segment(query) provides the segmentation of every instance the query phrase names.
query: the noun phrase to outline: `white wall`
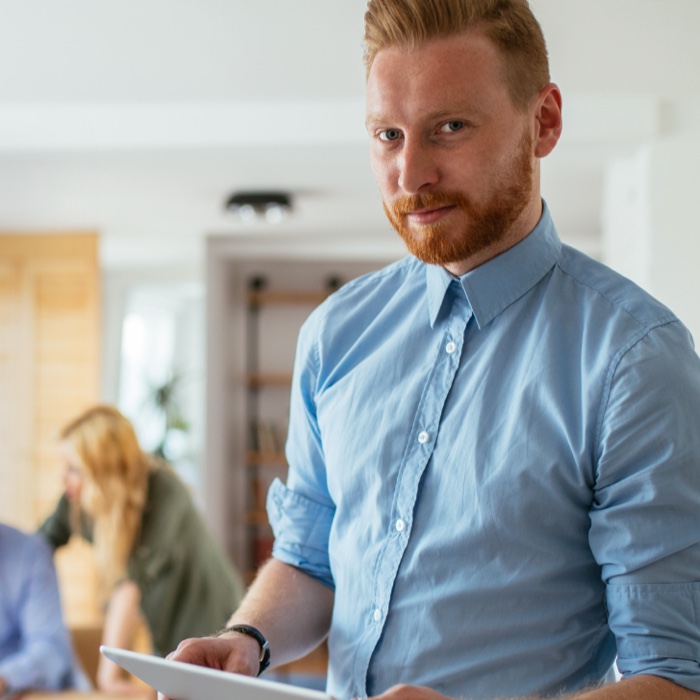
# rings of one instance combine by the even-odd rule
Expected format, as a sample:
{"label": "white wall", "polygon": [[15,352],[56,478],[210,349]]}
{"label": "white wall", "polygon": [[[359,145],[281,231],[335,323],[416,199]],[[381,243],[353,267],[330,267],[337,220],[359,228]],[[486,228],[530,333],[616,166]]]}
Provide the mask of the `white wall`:
{"label": "white wall", "polygon": [[651,150],[651,269],[650,289],[662,301],[671,307],[692,332],[696,342],[700,342],[700,239],[698,212],[698,205],[700,201],[700,134],[669,137],[662,140]]}
{"label": "white wall", "polygon": [[[173,465],[186,483],[192,487],[196,501],[204,506],[203,482],[205,351],[205,291],[201,272],[198,267],[110,268],[103,271],[102,365],[101,400],[119,406],[134,423],[144,449],[152,451],[162,436],[161,425],[144,404],[143,392],[167,379],[172,369],[182,372],[182,379],[178,394],[180,406],[188,427],[179,450],[171,449]],[[162,320],[169,331],[164,338],[151,339],[144,355],[148,358],[147,367],[142,363],[129,375],[130,391],[124,392],[123,323],[126,313],[146,313],[154,321]]]}
{"label": "white wall", "polygon": [[603,215],[603,245],[605,262],[635,281],[672,309],[689,328],[696,341],[700,342],[700,235],[698,229],[698,201],[700,197],[700,132],[686,131],[658,138],[626,159],[619,159],[610,164],[607,175]]}

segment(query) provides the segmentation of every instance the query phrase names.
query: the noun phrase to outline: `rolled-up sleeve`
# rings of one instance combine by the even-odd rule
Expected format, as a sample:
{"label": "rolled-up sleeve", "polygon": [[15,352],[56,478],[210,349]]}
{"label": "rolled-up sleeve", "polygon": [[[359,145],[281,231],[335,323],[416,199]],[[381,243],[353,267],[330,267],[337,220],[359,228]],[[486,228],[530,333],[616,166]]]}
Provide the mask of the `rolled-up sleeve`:
{"label": "rolled-up sleeve", "polygon": [[606,596],[610,627],[615,631],[618,643],[618,670],[624,675],[651,673],[667,678],[696,691],[700,690],[698,660],[700,656],[700,645],[698,641],[700,598],[700,583],[682,584],[611,584],[607,586]]}
{"label": "rolled-up sleeve", "polygon": [[652,330],[623,350],[611,368],[608,397],[601,414],[598,469],[589,540],[605,581],[609,625],[617,640],[619,670],[622,675],[653,674],[700,692],[700,466],[700,362],[684,329],[676,322]]}
{"label": "rolled-up sleeve", "polygon": [[280,480],[276,478],[268,493],[267,506],[268,514],[275,537],[273,552],[274,557],[298,568],[332,588],[333,582],[329,564],[328,543],[334,512],[333,508],[313,501],[309,498],[287,488]]}
{"label": "rolled-up sleeve", "polygon": [[315,396],[319,380],[318,328],[323,318],[323,307],[313,312],[302,328],[298,339],[290,406],[290,421],[286,449],[289,471],[286,486],[277,478],[268,491],[267,506],[268,516],[275,538],[272,555],[276,558],[296,567],[330,587],[334,586],[329,560],[328,544],[336,507],[328,493],[325,461],[320,431],[316,418]]}

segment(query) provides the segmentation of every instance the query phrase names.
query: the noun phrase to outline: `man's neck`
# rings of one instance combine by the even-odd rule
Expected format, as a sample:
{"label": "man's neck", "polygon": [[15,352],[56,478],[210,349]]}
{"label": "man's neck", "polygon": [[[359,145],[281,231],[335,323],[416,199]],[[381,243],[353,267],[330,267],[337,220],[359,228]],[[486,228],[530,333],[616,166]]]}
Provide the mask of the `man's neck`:
{"label": "man's neck", "polygon": [[465,260],[443,265],[445,270],[455,277],[459,277],[491,260],[516,245],[529,235],[537,225],[542,215],[543,207],[541,198],[538,194],[526,207],[511,227],[508,234],[492,245],[487,247]]}

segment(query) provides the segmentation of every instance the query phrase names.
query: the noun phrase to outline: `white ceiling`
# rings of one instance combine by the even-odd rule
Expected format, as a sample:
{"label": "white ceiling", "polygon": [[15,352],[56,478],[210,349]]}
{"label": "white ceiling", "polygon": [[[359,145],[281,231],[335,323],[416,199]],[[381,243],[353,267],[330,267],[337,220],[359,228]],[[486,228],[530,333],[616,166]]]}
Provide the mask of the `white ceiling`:
{"label": "white ceiling", "polygon": [[[103,262],[108,266],[181,263],[201,260],[205,235],[266,234],[269,225],[243,228],[225,216],[222,206],[228,194],[237,189],[282,188],[297,194],[294,216],[273,230],[292,237],[302,234],[353,242],[379,238],[397,245],[385,222],[367,160],[363,116],[362,18],[366,0],[0,0],[0,231],[89,229],[101,232]],[[674,130],[692,128],[700,98],[700,1],[692,0],[530,0],[549,42],[552,74],[564,93],[565,132],[559,147],[543,164],[543,191],[564,239],[598,255],[604,171],[607,161]]]}

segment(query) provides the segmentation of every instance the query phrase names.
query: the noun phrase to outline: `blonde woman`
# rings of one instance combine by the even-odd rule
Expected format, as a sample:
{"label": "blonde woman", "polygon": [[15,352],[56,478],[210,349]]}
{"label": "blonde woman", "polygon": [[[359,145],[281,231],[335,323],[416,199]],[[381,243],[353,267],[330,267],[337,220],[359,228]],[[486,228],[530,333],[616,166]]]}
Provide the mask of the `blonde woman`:
{"label": "blonde woman", "polygon": [[[173,650],[182,639],[205,635],[222,626],[243,595],[242,582],[210,535],[186,488],[166,464],[143,452],[130,422],[113,406],[97,406],[74,419],[61,432],[60,452],[65,465],[65,492],[53,514],[42,524],[40,531],[55,548],[66,543],[76,528],[93,543],[100,577],[101,591],[107,608],[102,643],[125,648],[132,645],[140,613],[147,622],[156,654],[164,655]],[[119,667],[101,658],[97,678],[99,688],[104,691],[143,694],[143,688],[124,680]]]}

